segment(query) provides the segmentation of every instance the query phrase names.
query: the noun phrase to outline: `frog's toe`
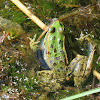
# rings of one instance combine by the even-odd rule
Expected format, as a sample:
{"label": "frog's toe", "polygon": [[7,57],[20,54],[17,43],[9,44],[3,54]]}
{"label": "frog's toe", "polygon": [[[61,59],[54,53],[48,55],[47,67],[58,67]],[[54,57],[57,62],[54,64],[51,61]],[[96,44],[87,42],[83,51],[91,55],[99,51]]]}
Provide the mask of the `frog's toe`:
{"label": "frog's toe", "polygon": [[36,41],[35,43],[36,35],[37,34],[35,34],[33,39],[29,37],[28,37],[30,41],[30,47],[33,51],[37,51],[38,47],[39,47],[38,44],[40,41]]}
{"label": "frog's toe", "polygon": [[27,37],[31,42],[32,40],[32,38],[28,37]]}
{"label": "frog's toe", "polygon": [[33,39],[29,37],[28,37],[30,41],[31,44],[35,44],[34,45],[39,43],[41,41],[37,41],[35,42],[36,37],[36,33],[33,38]]}

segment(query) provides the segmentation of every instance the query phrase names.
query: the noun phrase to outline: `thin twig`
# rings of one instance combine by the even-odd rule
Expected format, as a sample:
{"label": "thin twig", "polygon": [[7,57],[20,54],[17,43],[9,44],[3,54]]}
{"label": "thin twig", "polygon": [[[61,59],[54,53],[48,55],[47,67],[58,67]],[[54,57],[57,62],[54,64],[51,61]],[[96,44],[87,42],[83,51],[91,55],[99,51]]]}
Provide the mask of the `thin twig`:
{"label": "thin twig", "polygon": [[22,13],[23,12],[33,21],[42,29],[44,30],[47,29],[47,26],[38,18],[34,15],[33,15],[31,11],[30,11],[18,0],[11,0],[20,10],[21,8]]}

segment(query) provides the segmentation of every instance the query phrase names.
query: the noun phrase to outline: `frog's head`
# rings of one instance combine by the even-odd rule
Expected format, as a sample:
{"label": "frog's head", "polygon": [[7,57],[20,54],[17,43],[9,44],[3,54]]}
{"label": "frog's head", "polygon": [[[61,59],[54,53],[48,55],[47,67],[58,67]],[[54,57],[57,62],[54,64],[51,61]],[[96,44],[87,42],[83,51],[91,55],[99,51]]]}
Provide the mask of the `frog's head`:
{"label": "frog's head", "polygon": [[64,25],[58,20],[56,21],[52,24],[50,29],[49,30],[50,33],[58,32],[57,33],[59,32],[61,35],[64,30]]}

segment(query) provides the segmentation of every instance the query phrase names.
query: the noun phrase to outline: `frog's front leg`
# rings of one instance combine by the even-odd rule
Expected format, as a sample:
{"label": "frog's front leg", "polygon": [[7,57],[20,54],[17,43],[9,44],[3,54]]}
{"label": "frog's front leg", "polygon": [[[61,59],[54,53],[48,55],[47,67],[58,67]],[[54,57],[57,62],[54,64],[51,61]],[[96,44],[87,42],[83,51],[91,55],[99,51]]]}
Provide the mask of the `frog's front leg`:
{"label": "frog's front leg", "polygon": [[37,50],[39,47],[38,43],[41,41],[36,41],[35,43],[36,35],[37,34],[35,34],[33,39],[29,37],[28,37],[30,41],[30,47],[33,51],[37,51]]}

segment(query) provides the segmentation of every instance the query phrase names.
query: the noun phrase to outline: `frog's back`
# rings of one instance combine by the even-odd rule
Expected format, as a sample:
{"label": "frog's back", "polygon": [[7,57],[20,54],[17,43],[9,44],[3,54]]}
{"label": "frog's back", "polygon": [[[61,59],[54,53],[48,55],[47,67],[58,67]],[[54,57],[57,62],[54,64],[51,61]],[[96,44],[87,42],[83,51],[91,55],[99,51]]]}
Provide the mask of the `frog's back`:
{"label": "frog's back", "polygon": [[45,37],[43,47],[44,45],[44,58],[46,62],[51,69],[62,70],[64,70],[65,64],[65,57],[64,42],[64,38],[65,38],[62,32],[63,32],[64,28],[64,27],[58,20],[54,22],[51,26],[51,27]]}

